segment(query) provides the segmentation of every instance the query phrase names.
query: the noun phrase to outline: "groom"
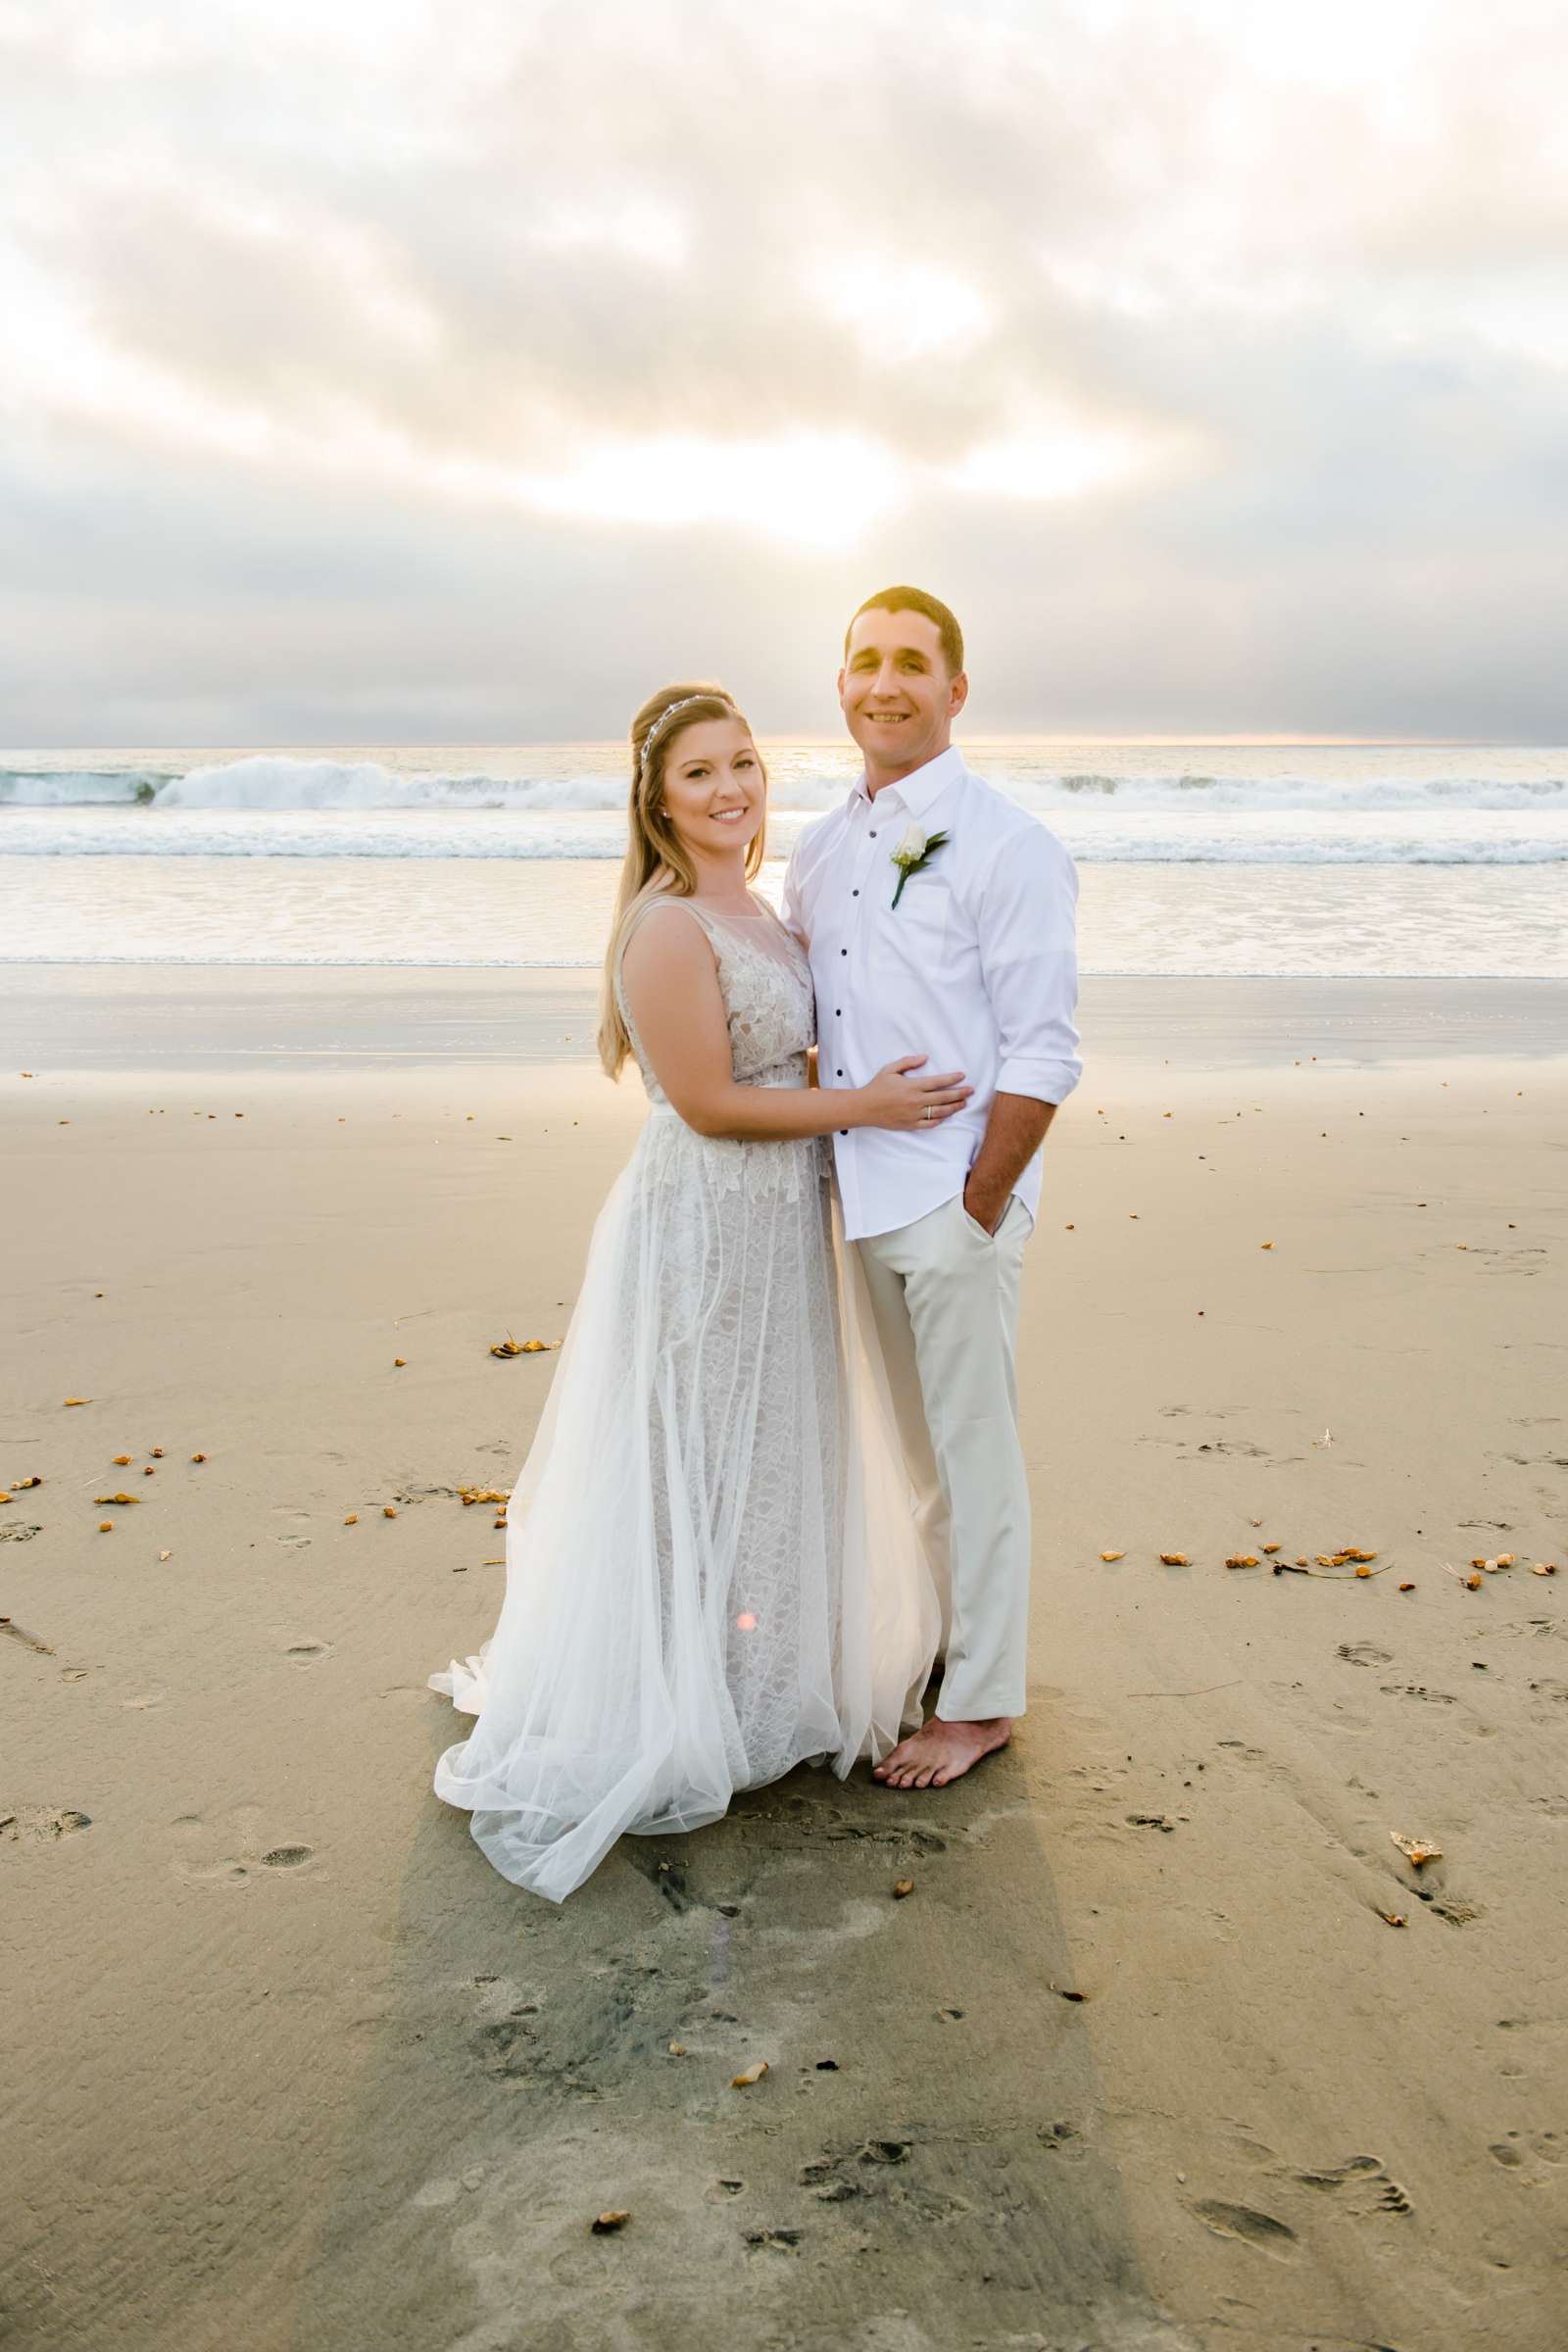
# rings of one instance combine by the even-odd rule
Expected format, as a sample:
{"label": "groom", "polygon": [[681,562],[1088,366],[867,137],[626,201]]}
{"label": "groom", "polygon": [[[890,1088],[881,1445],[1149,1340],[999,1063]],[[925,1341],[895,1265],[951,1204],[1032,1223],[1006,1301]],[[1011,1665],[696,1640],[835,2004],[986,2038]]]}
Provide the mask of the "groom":
{"label": "groom", "polygon": [[873,1770],[897,1788],[947,1785],[1004,1742],[1023,1707],[1030,1561],[1029,1494],[1017,1429],[1015,1359],[1021,1263],[1041,1191],[1041,1147],[1056,1106],[1077,1083],[1075,864],[1045,826],[969,770],[950,734],[968,693],[958,622],[937,598],[903,585],[871,596],[851,619],[838,685],[840,704],[865,765],[844,806],[806,832],[789,861],[784,919],[808,948],[816,997],[820,1082],[857,1087],[891,1059],[924,1054],[929,1070],[961,1069],[976,1089],[966,1107],[926,1134],[866,1128],[840,1132],[833,1143],[847,1237],[858,1246],[889,1376],[923,1545],[942,1600],[945,1664],[938,1712]]}

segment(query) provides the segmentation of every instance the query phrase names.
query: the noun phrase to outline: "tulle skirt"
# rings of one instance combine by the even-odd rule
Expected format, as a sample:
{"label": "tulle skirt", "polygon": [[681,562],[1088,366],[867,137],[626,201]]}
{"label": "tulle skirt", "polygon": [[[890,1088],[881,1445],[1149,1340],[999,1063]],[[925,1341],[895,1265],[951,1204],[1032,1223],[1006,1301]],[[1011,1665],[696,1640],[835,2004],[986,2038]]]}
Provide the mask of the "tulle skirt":
{"label": "tulle skirt", "polygon": [[620,1835],[691,1831],[723,1815],[735,1790],[775,1781],[802,1760],[826,1761],[842,1778],[859,1758],[879,1759],[914,1724],[941,1630],[939,1605],[918,1540],[858,1256],[844,1245],[823,1145],[705,1139],[658,1103],[596,1223],[581,1290],[539,1428],[508,1506],[506,1593],[497,1626],[474,1656],[427,1679],[476,1723],[438,1759],[435,1793],[469,1814],[472,1838],[508,1880],[558,1901],[582,1883]]}

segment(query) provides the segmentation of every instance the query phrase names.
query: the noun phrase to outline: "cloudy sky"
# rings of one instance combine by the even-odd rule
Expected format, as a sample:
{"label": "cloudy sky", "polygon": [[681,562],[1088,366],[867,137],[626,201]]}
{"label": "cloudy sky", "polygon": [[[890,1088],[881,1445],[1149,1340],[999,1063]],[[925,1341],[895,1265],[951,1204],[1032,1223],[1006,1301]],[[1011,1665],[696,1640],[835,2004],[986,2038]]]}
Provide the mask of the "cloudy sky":
{"label": "cloudy sky", "polygon": [[1376,734],[1567,741],[1568,18],[1545,0],[0,0],[0,107],[9,154],[0,243],[0,741],[12,746],[500,741],[619,734],[642,695],[667,676],[721,676],[766,730],[834,731],[836,651],[849,610],[888,580],[913,579],[949,599],[967,629],[974,731]]}

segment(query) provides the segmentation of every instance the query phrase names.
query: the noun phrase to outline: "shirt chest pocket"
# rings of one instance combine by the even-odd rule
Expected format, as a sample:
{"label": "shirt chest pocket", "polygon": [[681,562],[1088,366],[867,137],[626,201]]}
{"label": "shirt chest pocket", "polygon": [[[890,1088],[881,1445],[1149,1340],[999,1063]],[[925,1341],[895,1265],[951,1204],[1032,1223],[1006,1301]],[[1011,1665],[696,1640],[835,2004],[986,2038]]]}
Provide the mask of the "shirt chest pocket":
{"label": "shirt chest pocket", "polygon": [[953,909],[951,890],[945,878],[931,868],[908,876],[895,908],[891,903],[898,880],[896,870],[889,880],[885,906],[877,926],[876,938],[881,955],[894,963],[914,960],[926,965],[940,957],[949,937]]}

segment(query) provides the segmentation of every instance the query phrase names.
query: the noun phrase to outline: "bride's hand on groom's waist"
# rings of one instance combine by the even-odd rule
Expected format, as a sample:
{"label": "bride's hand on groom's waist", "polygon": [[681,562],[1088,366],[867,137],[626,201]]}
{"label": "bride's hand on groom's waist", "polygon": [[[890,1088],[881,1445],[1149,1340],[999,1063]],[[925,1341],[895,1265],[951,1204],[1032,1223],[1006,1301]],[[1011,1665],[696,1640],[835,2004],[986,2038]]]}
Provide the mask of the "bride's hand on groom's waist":
{"label": "bride's hand on groom's waist", "polygon": [[951,1072],[929,1077],[921,1074],[927,1055],[905,1056],[882,1067],[868,1084],[858,1090],[858,1102],[855,1123],[897,1130],[927,1128],[943,1123],[967,1102],[974,1091],[961,1072]]}

